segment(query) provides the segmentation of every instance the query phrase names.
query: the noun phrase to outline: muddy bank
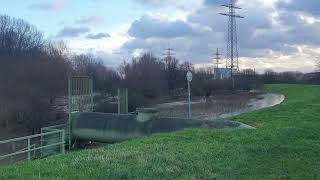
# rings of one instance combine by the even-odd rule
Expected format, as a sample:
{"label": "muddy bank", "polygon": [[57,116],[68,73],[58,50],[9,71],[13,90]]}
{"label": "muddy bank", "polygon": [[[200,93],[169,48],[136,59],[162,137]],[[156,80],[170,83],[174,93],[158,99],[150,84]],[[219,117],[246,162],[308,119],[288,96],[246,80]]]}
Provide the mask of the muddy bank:
{"label": "muddy bank", "polygon": [[[265,108],[274,106],[282,103],[285,98],[283,95],[267,93],[268,94],[256,93],[236,93],[238,94],[226,95],[222,95],[205,98],[198,99],[192,102],[192,113],[193,117],[200,119],[207,120],[215,120],[235,116],[243,113],[250,112]],[[160,116],[169,117],[188,117],[188,105],[187,101],[180,101],[176,102],[161,104],[155,106],[159,111]]]}
{"label": "muddy bank", "polygon": [[258,98],[250,99],[250,100],[247,104],[247,106],[236,111],[223,113],[219,114],[216,116],[207,117],[206,119],[210,119],[225,118],[239,115],[245,113],[251,112],[266,108],[272,107],[280,104],[285,100],[285,96],[284,95],[268,93],[269,94],[262,94],[257,97]]}

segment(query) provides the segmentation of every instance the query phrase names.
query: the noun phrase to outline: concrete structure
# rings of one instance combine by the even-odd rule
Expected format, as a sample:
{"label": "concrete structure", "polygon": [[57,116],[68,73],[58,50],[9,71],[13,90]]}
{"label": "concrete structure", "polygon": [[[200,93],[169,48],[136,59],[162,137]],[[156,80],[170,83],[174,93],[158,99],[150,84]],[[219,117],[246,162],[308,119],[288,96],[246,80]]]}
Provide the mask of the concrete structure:
{"label": "concrete structure", "polygon": [[232,74],[231,69],[229,68],[214,68],[214,79],[218,80],[227,79],[231,78]]}

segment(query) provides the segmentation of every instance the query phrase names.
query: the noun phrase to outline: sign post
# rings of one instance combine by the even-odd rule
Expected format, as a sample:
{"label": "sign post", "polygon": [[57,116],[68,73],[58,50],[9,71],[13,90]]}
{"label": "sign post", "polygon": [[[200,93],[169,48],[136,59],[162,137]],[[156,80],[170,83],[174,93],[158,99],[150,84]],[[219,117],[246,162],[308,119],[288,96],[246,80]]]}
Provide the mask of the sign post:
{"label": "sign post", "polygon": [[188,86],[188,97],[189,111],[189,117],[190,119],[192,115],[191,112],[191,95],[190,84],[192,80],[193,77],[192,72],[188,71],[187,75],[186,78],[187,76]]}

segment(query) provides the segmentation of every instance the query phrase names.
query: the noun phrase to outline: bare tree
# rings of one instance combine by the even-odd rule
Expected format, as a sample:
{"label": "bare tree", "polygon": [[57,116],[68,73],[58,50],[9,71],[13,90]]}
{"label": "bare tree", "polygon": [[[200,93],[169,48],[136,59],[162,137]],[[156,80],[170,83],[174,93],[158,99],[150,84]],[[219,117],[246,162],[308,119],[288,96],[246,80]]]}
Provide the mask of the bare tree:
{"label": "bare tree", "polygon": [[163,60],[165,64],[165,68],[166,76],[168,84],[170,90],[172,90],[176,89],[177,83],[177,81],[179,77],[179,63],[178,59],[174,58],[175,57],[168,56]]}
{"label": "bare tree", "polygon": [[43,37],[43,34],[36,29],[35,27],[24,21],[20,19],[16,19],[5,15],[0,15],[0,53],[8,55],[31,54],[40,54],[42,51],[46,42]]}
{"label": "bare tree", "polygon": [[2,109],[0,112],[0,121],[2,125],[11,128],[20,129],[26,131],[35,131],[40,127],[45,125],[51,117],[48,114],[54,98],[65,93],[67,78],[67,72],[70,64],[66,61],[65,50],[60,42],[60,44],[44,39],[42,33],[38,31],[35,27],[20,19],[12,18],[1,14],[0,19],[0,82],[2,86],[0,90],[0,106]]}

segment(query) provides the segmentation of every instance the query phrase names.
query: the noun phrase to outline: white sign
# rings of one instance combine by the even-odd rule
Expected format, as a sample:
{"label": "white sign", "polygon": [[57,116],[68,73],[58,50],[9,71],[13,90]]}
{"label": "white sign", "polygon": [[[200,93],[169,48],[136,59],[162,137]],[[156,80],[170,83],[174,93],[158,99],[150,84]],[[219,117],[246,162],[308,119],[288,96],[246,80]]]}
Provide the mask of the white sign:
{"label": "white sign", "polygon": [[186,75],[188,82],[191,82],[193,78],[192,72],[188,71],[187,76]]}

